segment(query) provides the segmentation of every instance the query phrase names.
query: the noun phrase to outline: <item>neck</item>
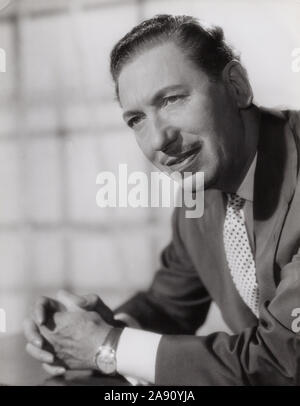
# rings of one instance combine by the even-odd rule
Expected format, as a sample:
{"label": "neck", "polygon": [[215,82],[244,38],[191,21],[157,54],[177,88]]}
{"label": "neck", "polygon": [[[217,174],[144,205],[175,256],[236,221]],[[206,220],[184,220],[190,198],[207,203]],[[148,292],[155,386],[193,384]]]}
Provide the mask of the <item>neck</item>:
{"label": "neck", "polygon": [[222,182],[220,185],[219,189],[227,193],[235,193],[238,189],[246,175],[256,154],[259,135],[259,111],[256,106],[252,105],[249,109],[241,110],[241,116],[243,127],[243,148],[237,152],[237,160],[233,159],[231,164],[227,171],[227,176],[222,177]]}

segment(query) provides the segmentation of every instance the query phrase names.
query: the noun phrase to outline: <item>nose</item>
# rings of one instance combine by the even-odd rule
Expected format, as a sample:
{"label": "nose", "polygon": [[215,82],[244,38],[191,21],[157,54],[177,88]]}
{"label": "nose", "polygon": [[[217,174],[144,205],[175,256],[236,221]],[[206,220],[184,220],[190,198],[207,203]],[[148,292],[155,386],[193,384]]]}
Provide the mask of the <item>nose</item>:
{"label": "nose", "polygon": [[175,141],[179,138],[179,129],[175,126],[170,123],[165,121],[158,117],[153,120],[153,127],[151,137],[153,150],[160,151],[164,152],[172,148],[176,143]]}

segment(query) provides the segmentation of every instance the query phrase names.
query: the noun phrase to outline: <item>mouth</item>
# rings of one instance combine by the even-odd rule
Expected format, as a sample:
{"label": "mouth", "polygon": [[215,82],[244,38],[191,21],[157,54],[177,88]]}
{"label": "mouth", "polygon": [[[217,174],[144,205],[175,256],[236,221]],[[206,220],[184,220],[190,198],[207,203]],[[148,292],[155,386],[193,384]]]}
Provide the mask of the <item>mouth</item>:
{"label": "mouth", "polygon": [[168,167],[173,171],[182,171],[182,170],[192,166],[192,164],[197,156],[201,149],[201,146],[197,145],[199,146],[195,147],[184,153],[183,153],[176,157],[168,160],[165,164]]}

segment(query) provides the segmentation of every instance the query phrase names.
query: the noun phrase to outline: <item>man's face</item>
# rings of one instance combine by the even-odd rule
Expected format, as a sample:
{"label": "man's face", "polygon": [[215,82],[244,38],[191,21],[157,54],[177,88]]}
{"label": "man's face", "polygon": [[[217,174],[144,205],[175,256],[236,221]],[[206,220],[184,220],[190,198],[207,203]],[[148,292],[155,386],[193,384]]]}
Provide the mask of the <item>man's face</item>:
{"label": "man's face", "polygon": [[[124,118],[126,122],[134,131],[138,144],[146,156],[156,167],[170,175],[175,172],[192,172],[203,171],[205,175],[205,188],[217,186],[228,173],[233,162],[238,158],[241,145],[239,138],[241,124],[237,113],[238,111],[224,83],[210,81],[208,76],[187,59],[183,52],[174,44],[169,42],[144,51],[123,67],[118,80],[120,102],[124,112]],[[196,183],[194,174],[192,191],[197,190],[204,186]]]}

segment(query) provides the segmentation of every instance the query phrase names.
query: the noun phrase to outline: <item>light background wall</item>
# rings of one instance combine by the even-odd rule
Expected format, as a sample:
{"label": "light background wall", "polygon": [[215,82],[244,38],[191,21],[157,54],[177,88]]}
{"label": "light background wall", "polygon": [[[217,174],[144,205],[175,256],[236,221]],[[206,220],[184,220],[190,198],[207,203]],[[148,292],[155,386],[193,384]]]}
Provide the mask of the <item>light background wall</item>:
{"label": "light background wall", "polygon": [[[138,22],[157,13],[178,13],[190,14],[223,27],[227,38],[241,52],[242,61],[247,68],[257,103],[270,107],[279,106],[300,108],[300,73],[292,72],[292,50],[300,47],[300,1],[199,0],[16,0],[6,10],[0,13],[0,48],[5,49],[7,57],[7,73],[0,73],[0,307],[6,310],[8,333],[20,331],[22,321],[38,294],[53,294],[62,287],[84,293],[93,291],[99,293],[109,305],[116,306],[138,289],[147,288],[158,265],[159,253],[170,237],[170,209],[100,209],[96,204],[96,176],[100,171],[117,170],[118,163],[127,163],[129,171],[152,170],[135,144],[134,137],[122,122],[120,109],[114,100],[113,87],[109,74],[109,53],[115,42]],[[212,318],[214,327],[218,324],[219,317],[215,312]]]}

